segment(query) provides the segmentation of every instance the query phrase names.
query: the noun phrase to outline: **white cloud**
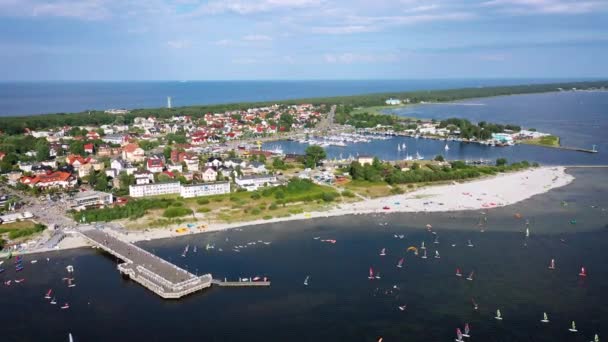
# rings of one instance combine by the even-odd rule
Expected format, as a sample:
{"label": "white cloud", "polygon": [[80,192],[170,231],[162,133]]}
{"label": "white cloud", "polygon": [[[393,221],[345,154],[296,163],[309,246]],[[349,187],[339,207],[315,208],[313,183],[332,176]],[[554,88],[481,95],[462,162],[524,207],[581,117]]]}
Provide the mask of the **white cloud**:
{"label": "white cloud", "polygon": [[264,35],[254,34],[250,34],[252,35],[247,35],[242,38],[243,41],[259,42],[264,41],[272,41],[272,39],[270,36]]}
{"label": "white cloud", "polygon": [[326,54],[323,56],[325,63],[336,64],[345,64],[368,63],[380,63],[395,62],[399,60],[398,56],[394,54],[390,53],[389,54],[383,53],[372,54],[360,53],[356,53],[346,52],[348,53],[332,54]]}
{"label": "white cloud", "polygon": [[515,14],[579,14],[588,13],[599,10],[604,10],[608,9],[608,2],[595,0],[489,0],[480,4],[485,7],[495,7],[505,12]]}
{"label": "white cloud", "polygon": [[74,18],[86,20],[99,20],[111,17],[111,12],[104,0],[94,0],[72,1],[68,0],[60,1],[39,2],[26,0],[21,3],[22,9],[29,13],[32,16],[39,16],[62,17]]}
{"label": "white cloud", "polygon": [[214,44],[220,46],[229,46],[234,44],[235,43],[231,40],[227,39],[220,39],[222,40],[215,41]]}
{"label": "white cloud", "polygon": [[187,40],[170,40],[172,41],[167,41],[167,45],[169,48],[176,49],[185,49],[191,47],[191,42]]}
{"label": "white cloud", "polygon": [[232,63],[237,64],[245,64],[245,65],[258,63],[258,60],[254,58],[242,57],[243,58],[238,58],[232,59]]}
{"label": "white cloud", "polygon": [[265,12],[268,12],[281,9],[293,9],[306,8],[318,6],[322,3],[322,0],[261,0],[257,1],[253,0],[213,0],[201,6],[197,11],[197,14],[207,14],[232,13],[243,15]]}

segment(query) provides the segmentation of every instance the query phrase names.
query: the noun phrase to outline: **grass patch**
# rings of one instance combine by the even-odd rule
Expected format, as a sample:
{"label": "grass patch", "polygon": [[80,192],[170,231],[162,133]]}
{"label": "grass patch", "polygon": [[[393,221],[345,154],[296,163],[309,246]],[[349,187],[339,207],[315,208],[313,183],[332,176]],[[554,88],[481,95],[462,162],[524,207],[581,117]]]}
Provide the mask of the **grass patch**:
{"label": "grass patch", "polygon": [[3,224],[0,228],[0,234],[8,233],[8,238],[12,240],[19,238],[24,237],[30,236],[35,234],[41,232],[47,228],[45,225],[40,224],[36,224],[31,221],[22,221],[9,224]]}
{"label": "grass patch", "polygon": [[165,210],[163,214],[164,217],[169,218],[181,217],[185,216],[190,215],[193,213],[192,209],[177,206],[177,207],[172,206],[166,209]]}
{"label": "grass patch", "polygon": [[560,145],[560,139],[558,136],[550,135],[549,136],[545,136],[538,138],[532,139],[522,140],[522,143],[533,145],[545,146],[552,147],[559,147]]}

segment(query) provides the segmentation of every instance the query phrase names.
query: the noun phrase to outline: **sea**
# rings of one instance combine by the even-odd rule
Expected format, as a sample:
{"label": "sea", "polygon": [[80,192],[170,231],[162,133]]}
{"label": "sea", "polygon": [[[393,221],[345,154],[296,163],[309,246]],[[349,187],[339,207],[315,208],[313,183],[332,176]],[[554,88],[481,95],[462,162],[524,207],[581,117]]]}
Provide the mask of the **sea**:
{"label": "sea", "polygon": [[529,79],[514,78],[510,79],[455,79],[403,80],[374,80],[262,81],[85,81],[11,82],[0,82],[0,116],[77,112],[89,110],[104,110],[112,108],[122,108],[126,109],[163,107],[167,105],[167,97],[171,97],[173,107],[212,104],[267,101],[306,98],[420,90],[449,89],[468,87],[477,87],[581,81],[581,79]]}
{"label": "sea", "polygon": [[[0,275],[1,341],[67,341],[70,332],[76,341],[366,341],[454,341],[456,330],[468,323],[471,329],[469,341],[592,341],[596,333],[602,340],[608,337],[608,253],[608,168],[570,168],[566,171],[577,177],[572,183],[503,208],[439,213],[393,213],[346,216],[277,223],[139,243],[141,247],[196,274],[211,273],[217,279],[268,276],[273,284],[268,288],[211,288],[176,301],[164,300],[134,282],[121,277],[116,267],[120,261],[96,249],[86,248],[24,256],[24,270],[16,273],[13,260],[4,260]],[[471,119],[519,124],[562,136],[564,144],[583,147],[596,144],[600,153],[590,154],[527,146],[497,148],[451,143],[448,153],[468,158],[507,156],[509,160],[525,159],[546,164],[608,164],[605,160],[608,94],[575,92],[512,96],[472,100],[444,105],[420,105],[397,110],[398,115],[442,118],[462,115]],[[329,153],[367,153],[397,159],[397,138],[343,148],[329,148]],[[443,141],[406,139],[407,150],[431,156],[445,151]],[[74,266],[75,287],[68,288],[64,281],[68,264]],[[294,142],[272,143],[301,152],[305,145]],[[53,306],[43,296],[51,288],[59,304]],[[370,266],[381,279],[368,280]],[[421,259],[423,241],[430,257]],[[187,257],[180,257],[186,244],[191,247]],[[547,269],[551,259],[555,259],[556,270]],[[248,245],[239,252],[232,251],[235,245]],[[549,323],[541,323],[544,311],[549,315]],[[322,239],[336,239],[336,244],[324,243]],[[416,256],[408,248],[417,247],[420,254]],[[401,258],[405,260],[402,268],[395,267]],[[568,331],[575,320],[577,332]],[[588,276],[578,276],[582,266]],[[69,310],[57,307],[69,302]],[[494,319],[500,309],[503,320]],[[454,275],[458,267],[464,276]],[[473,272],[473,281],[464,279]],[[384,247],[387,256],[378,255]],[[302,284],[308,275],[308,286]]]}

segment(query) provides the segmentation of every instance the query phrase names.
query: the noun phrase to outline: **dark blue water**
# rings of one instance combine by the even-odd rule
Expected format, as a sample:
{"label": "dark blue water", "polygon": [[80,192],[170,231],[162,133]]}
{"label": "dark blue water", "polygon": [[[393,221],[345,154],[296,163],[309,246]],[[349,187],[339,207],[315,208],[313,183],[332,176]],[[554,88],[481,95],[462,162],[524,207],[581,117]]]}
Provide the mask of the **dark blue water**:
{"label": "dark blue water", "polygon": [[435,79],[433,80],[389,80],[307,81],[196,81],[180,82],[176,81],[120,82],[0,82],[0,116],[68,112],[75,112],[94,109],[101,110],[112,108],[154,108],[166,106],[167,95],[172,97],[174,107],[193,105],[261,101],[362,94],[430,89],[437,89],[558,82],[567,80],[549,79]]}
{"label": "dark blue water", "polygon": [[[607,337],[608,299],[605,292],[608,287],[608,231],[605,227],[608,219],[608,174],[602,170],[575,170],[575,183],[508,207],[487,210],[485,233],[476,226],[484,214],[474,211],[449,213],[351,216],[273,224],[258,227],[142,243],[143,247],[194,272],[210,272],[217,278],[260,275],[272,277],[273,285],[265,289],[231,289],[213,288],[177,301],[162,300],[134,282],[120,278],[115,259],[91,249],[65,251],[38,256],[38,264],[30,265],[26,256],[25,270],[18,275],[5,263],[7,271],[0,275],[0,280],[26,278],[22,284],[0,287],[0,319],[4,322],[1,341],[67,341],[68,331],[79,341],[374,341],[381,336],[387,341],[451,341],[456,328],[467,322],[472,326],[472,341],[590,341],[595,333]],[[405,250],[410,246],[419,246],[424,240],[430,252],[439,251],[442,259],[422,259]],[[48,288],[54,288],[58,301],[70,301],[70,310],[60,310],[42,298]],[[61,280],[69,263],[75,266],[76,287],[69,290]],[[228,251],[231,246],[261,239],[273,244],[250,247],[238,253]],[[476,278],[470,282],[453,275],[457,266],[466,274],[474,269]],[[198,252],[183,258],[179,255],[186,244],[199,246]],[[370,266],[381,273],[383,279],[371,281],[366,276]],[[440,238],[440,245],[432,244],[434,236],[423,228],[429,222]],[[524,238],[524,219],[531,221],[531,237]],[[202,246],[212,242],[225,251],[206,251]],[[322,244],[315,237],[338,239],[335,245]],[[567,332],[572,319],[577,322],[579,334]],[[576,276],[583,265],[589,270],[586,280]],[[543,312],[548,312],[551,323],[546,325],[539,323]],[[551,272],[547,267],[550,258],[556,258],[557,269]],[[500,323],[493,318],[496,308],[501,310],[504,320]],[[394,267],[401,256],[405,258],[405,268]],[[378,256],[380,248],[388,248],[387,257]],[[479,304],[479,311],[472,310],[471,298]],[[306,288],[302,282],[308,274],[311,284]],[[469,238],[475,243],[473,249],[464,245]],[[403,239],[394,239],[394,233],[408,235]],[[405,304],[408,310],[399,312],[398,306]],[[573,218],[577,219],[576,226],[568,223]]]}
{"label": "dark blue water", "polygon": [[[443,119],[451,117],[466,118],[475,122],[484,120],[488,122],[515,124],[560,136],[563,146],[581,147],[591,149],[594,143],[600,152],[594,154],[525,145],[518,145],[510,147],[495,147],[455,142],[448,142],[449,150],[445,152],[445,141],[398,137],[388,140],[378,140],[367,143],[351,144],[345,147],[325,147],[330,158],[345,158],[359,154],[375,155],[381,159],[390,160],[405,159],[407,154],[414,155],[418,152],[428,159],[440,154],[450,160],[469,160],[506,158],[510,161],[528,160],[550,165],[608,164],[608,99],[608,92],[565,92],[559,93],[520,95],[478,99],[451,104],[438,104],[418,105],[395,110],[396,114],[412,117]],[[307,145],[289,141],[264,144],[269,148],[281,146],[286,153],[303,153]],[[397,144],[407,144],[407,151],[397,151]]]}

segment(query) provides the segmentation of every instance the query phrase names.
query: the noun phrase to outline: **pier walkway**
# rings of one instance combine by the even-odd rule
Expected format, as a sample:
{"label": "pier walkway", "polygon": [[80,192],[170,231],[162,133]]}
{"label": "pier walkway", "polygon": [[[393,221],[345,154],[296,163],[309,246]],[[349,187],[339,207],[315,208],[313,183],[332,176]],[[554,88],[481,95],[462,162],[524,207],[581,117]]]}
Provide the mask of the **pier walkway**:
{"label": "pier walkway", "polygon": [[178,299],[187,295],[211,286],[213,279],[210,273],[199,276],[193,274],[131,243],[123,241],[107,231],[88,227],[81,227],[78,231],[90,243],[124,261],[117,267],[119,271],[163,298],[168,299]]}

